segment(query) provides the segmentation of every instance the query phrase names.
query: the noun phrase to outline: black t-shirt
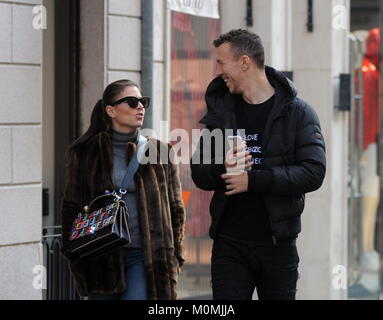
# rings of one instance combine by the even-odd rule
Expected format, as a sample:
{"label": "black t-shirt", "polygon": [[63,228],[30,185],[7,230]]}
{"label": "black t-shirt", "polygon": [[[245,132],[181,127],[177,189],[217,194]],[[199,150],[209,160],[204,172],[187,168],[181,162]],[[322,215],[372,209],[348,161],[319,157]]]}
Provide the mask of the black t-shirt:
{"label": "black t-shirt", "polygon": [[[236,240],[247,241],[260,241],[271,240],[272,235],[269,217],[263,199],[262,194],[250,191],[229,196],[228,204],[218,230],[218,235]],[[266,122],[274,103],[274,94],[270,99],[260,104],[250,104],[244,101],[242,97],[238,98],[236,107],[237,129],[245,129],[245,136],[241,136],[247,145],[247,151],[251,152],[253,163],[252,170],[261,169],[262,157],[262,152],[261,145]]]}

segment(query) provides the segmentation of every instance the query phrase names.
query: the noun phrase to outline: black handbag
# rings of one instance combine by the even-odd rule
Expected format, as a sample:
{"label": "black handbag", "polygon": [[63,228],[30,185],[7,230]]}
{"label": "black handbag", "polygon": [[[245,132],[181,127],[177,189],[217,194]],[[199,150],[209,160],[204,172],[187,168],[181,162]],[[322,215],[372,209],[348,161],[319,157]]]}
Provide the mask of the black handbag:
{"label": "black handbag", "polygon": [[117,191],[106,191],[106,194],[99,196],[93,200],[89,205],[84,207],[72,224],[72,228],[70,233],[68,247],[68,252],[73,259],[80,258],[95,258],[112,252],[123,247],[128,246],[131,242],[130,234],[128,224],[128,209],[122,197],[127,191],[128,184],[132,180],[139,165],[138,154],[142,153],[143,148],[147,141],[145,137],[140,136],[136,151],[133,155],[122,183],[122,188]]}

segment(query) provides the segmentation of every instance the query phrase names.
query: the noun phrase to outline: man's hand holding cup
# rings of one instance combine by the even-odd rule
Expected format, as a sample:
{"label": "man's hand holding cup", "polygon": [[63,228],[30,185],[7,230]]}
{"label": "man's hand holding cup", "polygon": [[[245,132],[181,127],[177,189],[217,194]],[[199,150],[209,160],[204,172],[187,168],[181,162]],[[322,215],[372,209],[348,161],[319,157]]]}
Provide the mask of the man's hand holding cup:
{"label": "man's hand holding cup", "polygon": [[241,139],[236,138],[239,143],[237,144],[232,144],[231,149],[227,152],[224,164],[226,168],[226,174],[221,175],[221,178],[225,180],[227,192],[226,191],[225,195],[232,195],[237,193],[246,192],[248,189],[248,177],[247,170],[250,170],[253,163],[251,160],[252,158],[250,152],[246,151],[246,143]]}

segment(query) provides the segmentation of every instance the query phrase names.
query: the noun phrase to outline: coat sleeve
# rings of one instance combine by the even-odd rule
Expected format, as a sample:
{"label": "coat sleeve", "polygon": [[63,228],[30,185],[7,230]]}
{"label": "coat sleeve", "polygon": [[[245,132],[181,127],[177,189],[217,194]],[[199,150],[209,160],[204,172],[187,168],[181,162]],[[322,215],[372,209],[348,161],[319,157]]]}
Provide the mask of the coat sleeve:
{"label": "coat sleeve", "polygon": [[64,256],[70,260],[72,259],[67,251],[67,246],[73,221],[82,208],[80,204],[79,197],[79,189],[78,191],[79,180],[78,182],[80,168],[79,168],[76,154],[73,154],[69,159],[67,163],[66,170],[66,182],[64,190],[64,194],[62,203],[61,216],[62,226],[61,247],[61,251]]}
{"label": "coat sleeve", "polygon": [[[168,171],[169,177],[168,182],[169,198],[171,217],[172,226],[173,232],[175,255],[179,263],[180,268],[184,263],[184,250],[183,245],[185,226],[185,218],[186,214],[182,196],[182,188],[179,175],[179,171],[178,166],[171,161],[169,164]],[[173,153],[172,149],[170,149],[170,153]],[[170,155],[172,160],[174,155]]]}
{"label": "coat sleeve", "polygon": [[294,152],[295,164],[293,165],[276,166],[268,170],[255,170],[249,173],[249,190],[257,192],[266,192],[279,195],[304,194],[319,189],[323,182],[326,170],[325,145],[324,139],[321,130],[319,119],[314,109],[303,101],[302,104],[302,112],[297,125],[297,130],[295,140],[295,148]]}
{"label": "coat sleeve", "polygon": [[[212,131],[211,127],[203,130],[203,131],[191,160],[191,173],[192,179],[196,186],[201,189],[207,191],[211,191],[225,188],[225,182],[221,178],[222,174],[226,173],[226,169],[224,165],[224,160],[223,149],[221,155],[215,154],[215,140],[212,140],[210,135]],[[208,148],[209,148],[210,154],[206,155]],[[205,143],[209,141],[209,145]]]}

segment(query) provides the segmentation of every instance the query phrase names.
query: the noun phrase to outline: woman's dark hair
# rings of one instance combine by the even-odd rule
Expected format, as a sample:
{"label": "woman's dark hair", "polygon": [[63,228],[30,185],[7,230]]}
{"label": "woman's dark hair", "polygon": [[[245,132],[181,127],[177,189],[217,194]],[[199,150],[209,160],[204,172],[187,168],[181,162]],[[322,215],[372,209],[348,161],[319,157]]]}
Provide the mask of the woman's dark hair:
{"label": "woman's dark hair", "polygon": [[232,51],[237,60],[241,55],[246,55],[250,57],[257,65],[261,69],[263,69],[265,64],[264,49],[260,36],[243,29],[234,29],[219,36],[219,38],[213,41],[213,45],[217,48],[224,43],[229,43]]}
{"label": "woman's dark hair", "polygon": [[96,104],[93,109],[91,116],[90,125],[88,129],[85,133],[72,143],[69,148],[69,152],[74,150],[80,147],[90,139],[93,136],[103,131],[108,131],[111,127],[111,121],[109,117],[106,112],[105,107],[115,102],[118,95],[127,87],[137,87],[139,90],[139,86],[134,82],[130,80],[123,79],[114,82],[110,84],[105,88],[102,98]]}

